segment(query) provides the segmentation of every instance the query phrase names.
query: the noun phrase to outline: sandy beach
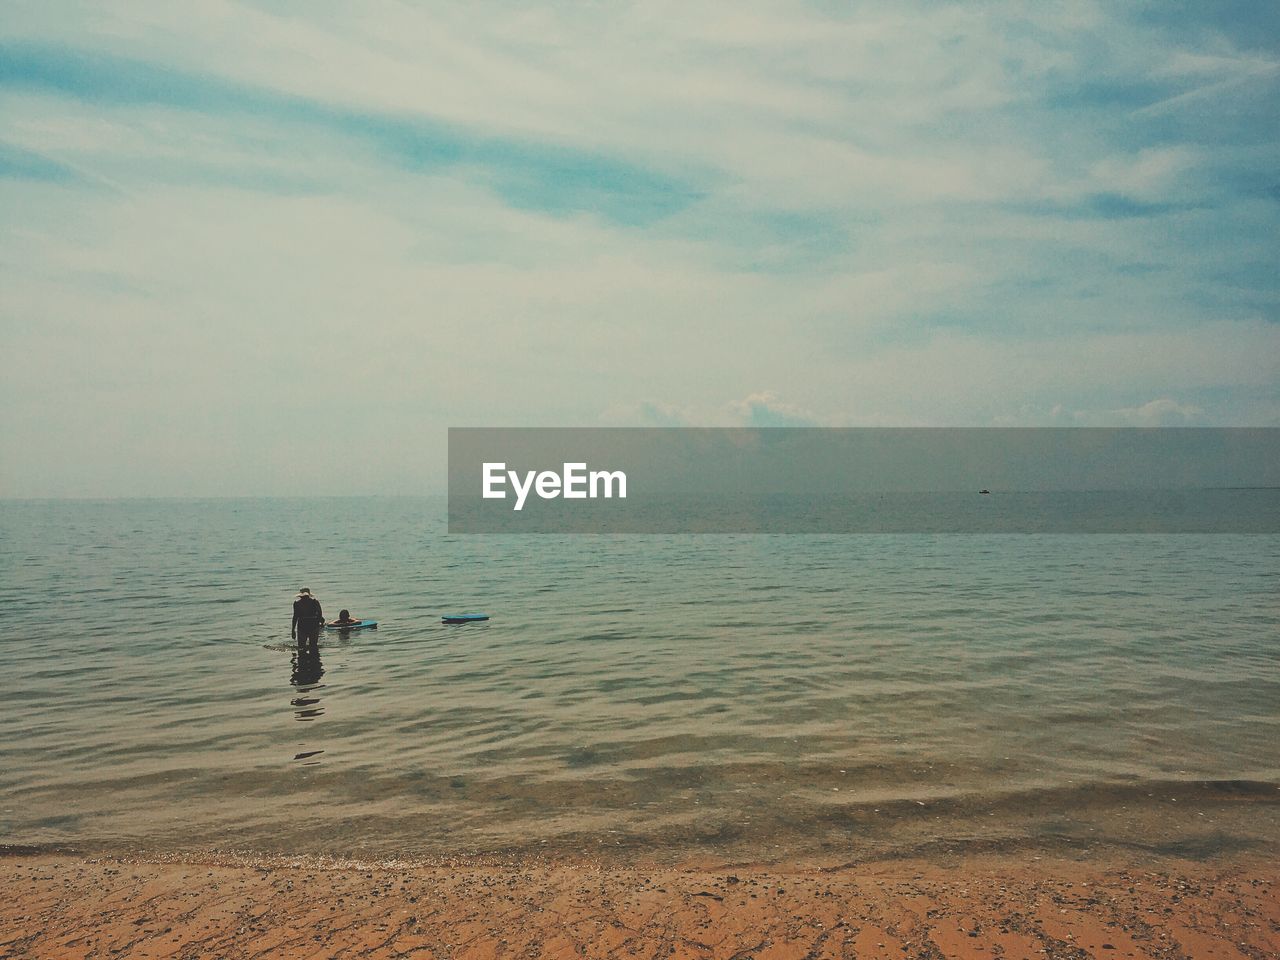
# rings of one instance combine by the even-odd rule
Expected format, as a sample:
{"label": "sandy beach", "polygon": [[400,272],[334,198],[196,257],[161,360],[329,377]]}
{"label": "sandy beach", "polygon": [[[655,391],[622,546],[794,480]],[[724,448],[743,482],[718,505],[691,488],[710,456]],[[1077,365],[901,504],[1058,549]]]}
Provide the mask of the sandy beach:
{"label": "sandy beach", "polygon": [[7,958],[305,958],[666,957],[780,960],[807,958],[1151,958],[1260,960],[1280,955],[1280,903],[1275,865],[1260,860],[1220,863],[1171,860],[1098,863],[1030,856],[979,857],[948,864],[905,861],[839,866],[627,869],[584,862],[514,866],[373,864],[304,861],[218,862],[88,859],[67,855],[15,853],[0,859],[0,956]]}

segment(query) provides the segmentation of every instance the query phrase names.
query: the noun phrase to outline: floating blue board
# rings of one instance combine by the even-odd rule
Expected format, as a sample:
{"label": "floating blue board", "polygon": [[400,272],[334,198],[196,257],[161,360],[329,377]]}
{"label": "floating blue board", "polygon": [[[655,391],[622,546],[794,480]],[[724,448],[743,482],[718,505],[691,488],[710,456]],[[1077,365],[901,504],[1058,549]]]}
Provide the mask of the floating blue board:
{"label": "floating blue board", "polygon": [[365,619],[345,624],[341,624],[336,622],[331,622],[324,624],[327,628],[343,630],[366,628],[376,628],[378,625],[378,621]]}
{"label": "floating blue board", "polygon": [[476,613],[467,613],[463,614],[451,614],[442,616],[442,622],[449,624],[460,624],[485,621],[490,620],[489,615]]}

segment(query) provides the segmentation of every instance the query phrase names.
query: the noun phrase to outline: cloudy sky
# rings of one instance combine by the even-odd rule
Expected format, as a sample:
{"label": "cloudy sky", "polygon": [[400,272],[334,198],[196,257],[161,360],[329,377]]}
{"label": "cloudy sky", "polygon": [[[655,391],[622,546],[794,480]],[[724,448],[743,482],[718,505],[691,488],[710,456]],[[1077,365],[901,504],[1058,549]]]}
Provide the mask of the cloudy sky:
{"label": "cloudy sky", "polygon": [[1280,7],[1240,0],[1028,4],[1024,2],[455,4],[285,2],[83,3],[7,1],[0,29],[0,496],[414,493],[441,489],[447,426],[722,425],[1280,425]]}

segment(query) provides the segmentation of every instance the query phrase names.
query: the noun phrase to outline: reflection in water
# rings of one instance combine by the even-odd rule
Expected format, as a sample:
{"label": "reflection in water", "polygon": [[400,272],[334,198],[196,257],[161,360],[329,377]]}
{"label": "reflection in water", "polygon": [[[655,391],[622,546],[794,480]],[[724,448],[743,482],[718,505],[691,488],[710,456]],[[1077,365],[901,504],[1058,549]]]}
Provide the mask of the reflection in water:
{"label": "reflection in water", "polygon": [[291,682],[298,692],[291,702],[295,709],[295,718],[301,721],[311,720],[324,714],[323,707],[318,706],[320,700],[319,696],[309,696],[318,692],[324,685],[319,683],[325,671],[316,645],[299,644],[292,656],[292,667]]}
{"label": "reflection in water", "polygon": [[[322,716],[324,712],[317,692],[325,687],[320,681],[325,673],[317,645],[300,642],[293,652],[291,660],[291,683],[295,688],[296,694],[291,701],[295,715],[295,720],[306,722]],[[325,751],[318,749],[297,752],[293,759],[297,761],[309,761],[308,765],[320,762],[314,758]]]}

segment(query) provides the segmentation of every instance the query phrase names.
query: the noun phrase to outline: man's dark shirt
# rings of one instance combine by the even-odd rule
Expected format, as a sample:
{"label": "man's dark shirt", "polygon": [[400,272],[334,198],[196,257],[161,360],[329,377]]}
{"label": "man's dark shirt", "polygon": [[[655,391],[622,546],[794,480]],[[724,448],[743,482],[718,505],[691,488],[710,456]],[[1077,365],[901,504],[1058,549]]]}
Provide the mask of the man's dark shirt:
{"label": "man's dark shirt", "polygon": [[301,596],[294,601],[293,610],[293,620],[292,629],[296,630],[300,625],[304,627],[317,627],[323,620],[322,608],[318,600],[311,596]]}

